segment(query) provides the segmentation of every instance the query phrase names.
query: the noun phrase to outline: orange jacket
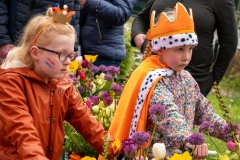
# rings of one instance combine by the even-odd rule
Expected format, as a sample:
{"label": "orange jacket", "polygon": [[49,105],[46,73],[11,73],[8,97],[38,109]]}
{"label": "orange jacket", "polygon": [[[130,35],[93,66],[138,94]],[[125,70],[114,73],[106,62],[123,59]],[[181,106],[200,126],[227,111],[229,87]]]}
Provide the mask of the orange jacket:
{"label": "orange jacket", "polygon": [[80,99],[79,95],[74,89],[73,83],[71,79],[67,74],[60,80],[54,80],[48,84],[38,75],[33,71],[27,68],[23,68],[19,69],[9,69],[0,71],[0,159],[7,160],[19,159],[44,160],[46,159],[57,160],[61,157],[64,137],[63,122],[65,120],[74,126],[75,129],[84,137],[86,141],[90,143],[97,152],[102,153],[104,141],[103,138],[107,133],[99,122],[91,115],[91,111],[84,104]]}

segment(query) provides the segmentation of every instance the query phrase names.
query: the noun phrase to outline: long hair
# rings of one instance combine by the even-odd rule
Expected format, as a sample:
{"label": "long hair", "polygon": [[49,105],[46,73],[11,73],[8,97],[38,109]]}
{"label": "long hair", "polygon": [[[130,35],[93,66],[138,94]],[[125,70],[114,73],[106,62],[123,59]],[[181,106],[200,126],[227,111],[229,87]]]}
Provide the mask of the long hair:
{"label": "long hair", "polygon": [[[51,22],[53,21],[52,14],[52,8],[48,8],[46,14],[47,15],[37,15],[32,18],[28,23],[24,29],[22,35],[19,39],[17,45],[8,53],[7,58],[6,58],[1,66],[1,68],[5,69],[9,67],[11,68],[11,64],[15,62],[22,64],[26,67],[33,68],[33,63],[32,59],[30,55],[30,49],[32,46],[35,38],[38,33],[46,24]],[[42,31],[37,38],[36,42],[34,45],[44,46],[51,42],[54,37],[55,36],[59,34],[69,35],[69,36],[73,35],[75,38],[75,42],[76,40],[76,34],[75,30],[69,23],[65,24],[57,23],[53,23],[45,27]],[[18,66],[15,67],[18,68]]]}

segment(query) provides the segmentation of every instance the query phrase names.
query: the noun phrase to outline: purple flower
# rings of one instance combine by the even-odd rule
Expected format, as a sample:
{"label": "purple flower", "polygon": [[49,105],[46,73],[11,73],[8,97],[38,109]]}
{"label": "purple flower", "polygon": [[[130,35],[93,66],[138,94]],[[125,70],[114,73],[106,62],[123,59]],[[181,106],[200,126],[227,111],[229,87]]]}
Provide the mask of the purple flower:
{"label": "purple flower", "polygon": [[214,124],[212,122],[208,121],[204,121],[198,128],[198,130],[200,133],[204,132],[202,133],[207,133],[211,132],[214,128]]}
{"label": "purple flower", "polygon": [[88,61],[87,60],[83,60],[82,63],[82,68],[88,68]]}
{"label": "purple flower", "polygon": [[79,92],[80,93],[84,93],[85,90],[83,86],[78,86],[77,88]]}
{"label": "purple flower", "polygon": [[122,151],[121,149],[122,154],[124,154],[127,158],[132,159],[136,156],[139,149],[139,146],[133,142],[134,141],[130,138],[129,138],[127,139],[126,139],[122,141],[122,149],[121,147]]}
{"label": "purple flower", "polygon": [[142,131],[139,131],[135,132],[132,136],[132,138],[133,142],[139,145],[143,145],[147,143],[149,141],[150,137],[149,133]]}
{"label": "purple flower", "polygon": [[193,145],[199,145],[203,144],[205,140],[202,134],[200,133],[193,133],[192,135],[187,138],[188,143],[192,144]]}
{"label": "purple flower", "polygon": [[105,65],[99,65],[99,69],[104,72],[108,69],[107,68]]}
{"label": "purple flower", "polygon": [[105,106],[108,106],[112,104],[113,100],[110,96],[107,96],[103,98],[103,102]]}
{"label": "purple flower", "polygon": [[107,70],[107,74],[108,73],[113,75],[121,73],[120,72],[119,67],[112,66],[108,66]]}
{"label": "purple flower", "polygon": [[99,67],[98,67],[94,65],[89,69],[90,72],[95,73],[99,71]]}
{"label": "purple flower", "polygon": [[100,91],[99,97],[102,101],[104,97],[109,97],[111,95],[106,91],[102,91],[101,93]]}
{"label": "purple flower", "polygon": [[73,74],[69,74],[70,78],[76,78]]}
{"label": "purple flower", "polygon": [[110,88],[112,91],[118,94],[120,94],[122,92],[123,88],[118,84],[112,84]]}
{"label": "purple flower", "polygon": [[74,77],[72,79],[74,84],[76,84],[80,82],[78,78]]}
{"label": "purple flower", "polygon": [[92,96],[88,99],[90,99],[92,103],[92,105],[97,105],[99,102],[99,97],[97,96]]}
{"label": "purple flower", "polygon": [[104,79],[111,82],[113,81],[113,76],[110,74],[105,74]]}
{"label": "purple flower", "polygon": [[159,116],[160,118],[164,118],[166,114],[166,110],[165,107],[159,104],[155,104],[151,106],[149,110],[149,113],[154,116]]}
{"label": "purple flower", "polygon": [[229,123],[227,124],[225,124],[224,128],[224,132],[227,133],[233,132],[238,133],[240,130],[239,126],[238,125],[238,124],[231,125],[233,124]]}
{"label": "purple flower", "polygon": [[235,152],[237,150],[237,146],[234,142],[230,141],[229,140],[226,144],[229,150]]}

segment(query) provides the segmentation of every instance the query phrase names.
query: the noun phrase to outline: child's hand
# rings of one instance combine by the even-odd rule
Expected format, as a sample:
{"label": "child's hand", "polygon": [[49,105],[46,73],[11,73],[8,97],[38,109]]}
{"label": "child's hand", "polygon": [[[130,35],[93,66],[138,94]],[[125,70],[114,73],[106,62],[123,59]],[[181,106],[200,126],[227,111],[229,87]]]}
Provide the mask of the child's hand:
{"label": "child's hand", "polygon": [[[203,143],[205,144],[199,145],[198,144],[193,154],[193,156],[194,160],[203,159],[205,159],[208,155],[208,149],[207,144]],[[188,143],[187,142],[186,147],[193,149],[192,150],[194,149],[194,145],[192,145]]]}

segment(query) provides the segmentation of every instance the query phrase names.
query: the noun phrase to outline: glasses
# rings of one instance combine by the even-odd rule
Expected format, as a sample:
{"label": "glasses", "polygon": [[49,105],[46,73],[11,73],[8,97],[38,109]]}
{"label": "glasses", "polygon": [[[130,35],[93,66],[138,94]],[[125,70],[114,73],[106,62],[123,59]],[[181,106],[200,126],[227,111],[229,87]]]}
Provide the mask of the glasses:
{"label": "glasses", "polygon": [[66,52],[57,52],[52,50],[37,46],[38,48],[46,51],[54,53],[59,55],[59,60],[63,62],[68,58],[71,60],[69,61],[74,61],[78,55],[76,52],[73,52],[69,54]]}

